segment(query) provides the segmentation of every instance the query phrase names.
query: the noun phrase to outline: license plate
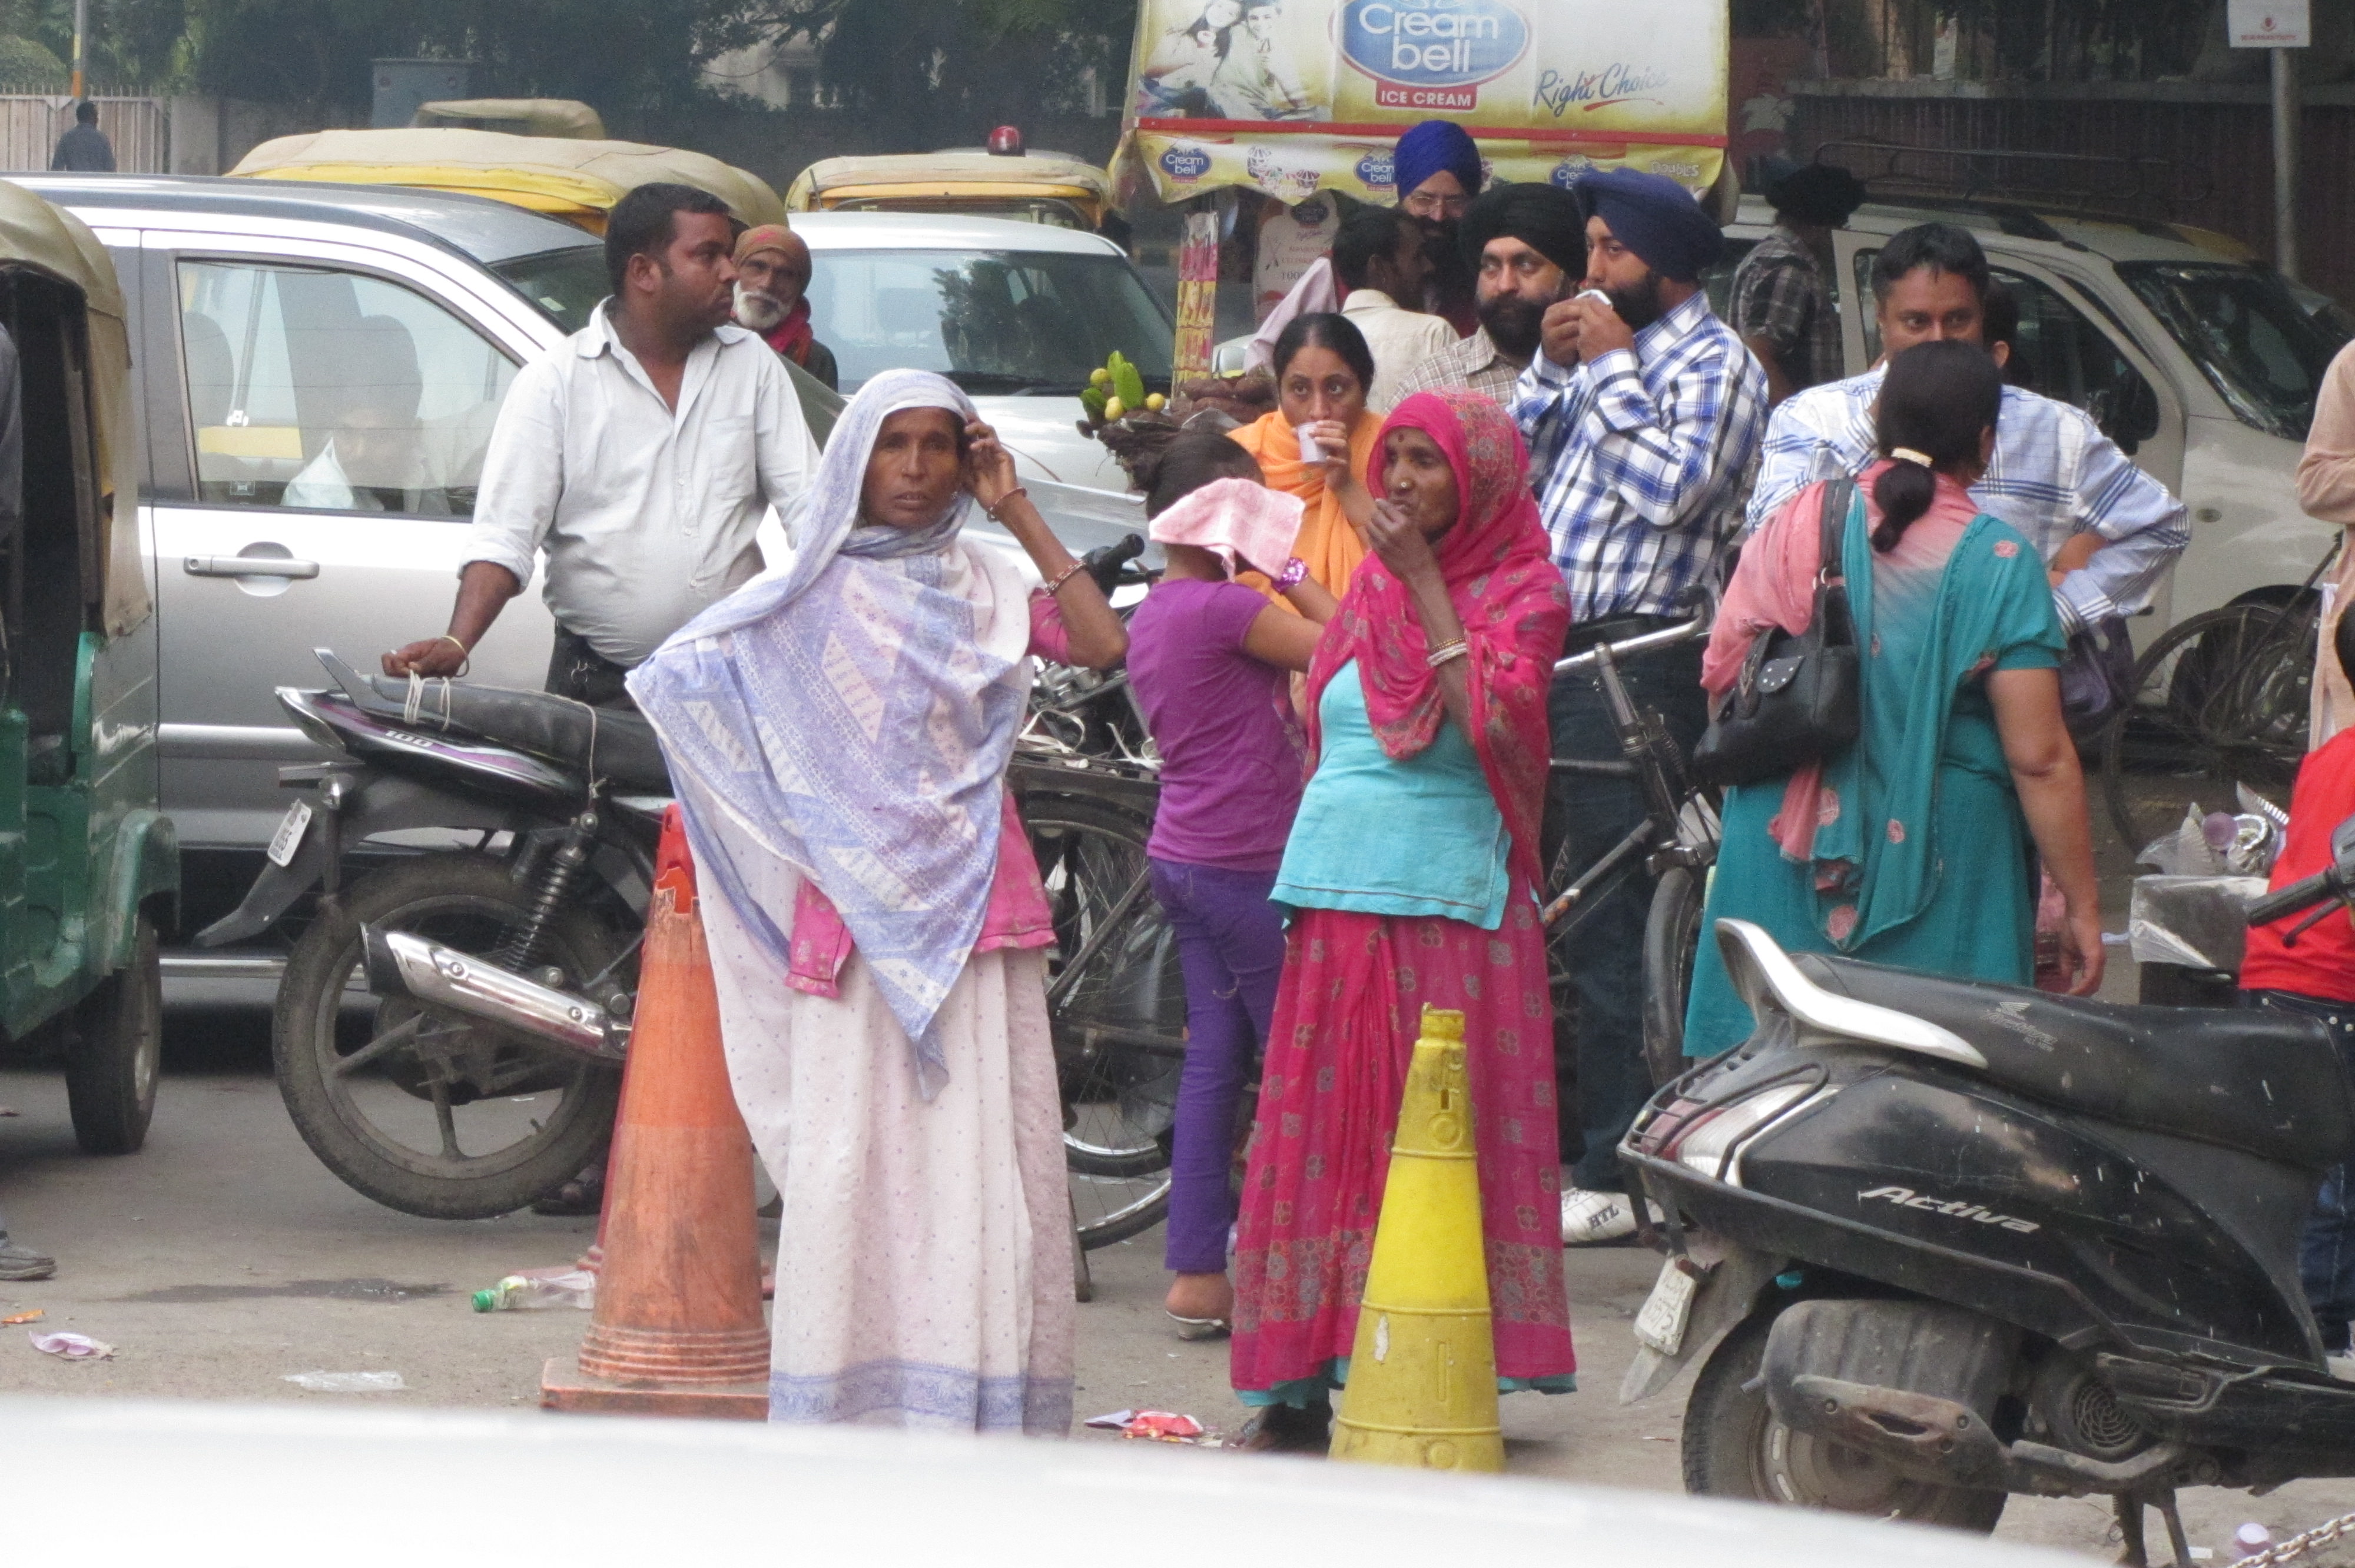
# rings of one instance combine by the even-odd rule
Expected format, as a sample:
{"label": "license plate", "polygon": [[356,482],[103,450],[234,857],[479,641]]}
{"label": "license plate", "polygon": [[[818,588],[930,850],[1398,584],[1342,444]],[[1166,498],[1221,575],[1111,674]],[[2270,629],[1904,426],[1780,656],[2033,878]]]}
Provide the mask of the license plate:
{"label": "license plate", "polygon": [[1680,1352],[1699,1281],[1676,1258],[1668,1261],[1646,1301],[1635,1320],[1634,1332],[1639,1341],[1662,1355],[1674,1357]]}
{"label": "license plate", "polygon": [[314,815],[313,808],[305,801],[298,800],[292,804],[279,824],[266,852],[267,859],[282,868],[288,866],[300,846]]}

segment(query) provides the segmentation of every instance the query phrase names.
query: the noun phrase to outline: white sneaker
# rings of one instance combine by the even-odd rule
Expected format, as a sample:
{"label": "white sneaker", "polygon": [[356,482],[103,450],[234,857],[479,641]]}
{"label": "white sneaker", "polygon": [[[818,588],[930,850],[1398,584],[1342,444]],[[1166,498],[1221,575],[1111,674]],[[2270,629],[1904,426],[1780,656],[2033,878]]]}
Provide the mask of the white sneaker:
{"label": "white sneaker", "polygon": [[1567,1188],[1561,1194],[1562,1243],[1566,1245],[1593,1245],[1632,1235],[1637,1228],[1632,1200],[1625,1193]]}

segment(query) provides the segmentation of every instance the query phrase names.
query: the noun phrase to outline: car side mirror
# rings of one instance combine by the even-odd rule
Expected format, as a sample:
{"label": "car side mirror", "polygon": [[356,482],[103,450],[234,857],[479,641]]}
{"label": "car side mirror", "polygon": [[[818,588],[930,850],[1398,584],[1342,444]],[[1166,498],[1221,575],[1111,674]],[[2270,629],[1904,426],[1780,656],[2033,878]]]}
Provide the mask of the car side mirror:
{"label": "car side mirror", "polygon": [[2355,874],[2355,816],[2350,816],[2334,830],[2331,838],[2332,858],[2340,873]]}
{"label": "car side mirror", "polygon": [[2136,454],[2141,442],[2158,435],[2161,415],[2156,393],[2146,378],[2131,366],[2121,366],[2121,374],[2114,386],[2097,392],[2089,399],[2087,411],[2101,430],[2128,457]]}

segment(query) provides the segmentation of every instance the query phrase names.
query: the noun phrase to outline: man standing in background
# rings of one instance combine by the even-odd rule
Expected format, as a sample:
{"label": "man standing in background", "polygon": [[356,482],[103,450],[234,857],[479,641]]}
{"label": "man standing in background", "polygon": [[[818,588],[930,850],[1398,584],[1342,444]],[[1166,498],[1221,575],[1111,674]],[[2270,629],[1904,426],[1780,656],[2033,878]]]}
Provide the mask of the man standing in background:
{"label": "man standing in background", "polygon": [[738,238],[733,254],[738,276],[734,294],[734,316],[739,324],[761,335],[767,345],[832,390],[838,390],[838,370],[833,353],[814,336],[808,291],[814,267],[805,243],[783,224],[751,227]]}
{"label": "man standing in background", "polygon": [[1817,384],[1839,378],[1845,365],[1833,282],[1836,264],[1830,231],[1844,225],[1867,196],[1863,185],[1849,170],[1815,163],[1787,173],[1768,185],[1765,193],[1776,214],[1775,228],[1741,262],[1734,274],[1731,303],[1732,328],[1766,370],[1770,405]]}
{"label": "man standing in background", "polygon": [[1575,291],[1586,268],[1582,226],[1572,196],[1550,184],[1524,183],[1495,186],[1472,202],[1461,225],[1461,247],[1476,273],[1478,331],[1430,355],[1402,378],[1395,394],[1400,401],[1418,391],[1465,387],[1510,408],[1516,381],[1538,351],[1545,313]]}
{"label": "man standing in background", "polygon": [[1401,304],[1421,300],[1430,270],[1420,228],[1411,217],[1391,208],[1360,207],[1343,222],[1333,250],[1333,268],[1342,295],[1342,313],[1360,331],[1373,357],[1375,376],[1366,394],[1369,408],[1386,413],[1401,397],[1397,387],[1405,374],[1439,348],[1458,341],[1447,322]]}
{"label": "man standing in background", "polygon": [[49,168],[54,172],[115,172],[116,164],[110,141],[97,127],[98,112],[96,103],[84,99],[75,106],[76,124],[59,136]]}
{"label": "man standing in background", "polygon": [[1421,307],[1445,319],[1459,336],[1469,334],[1477,327],[1474,278],[1459,247],[1460,222],[1471,201],[1482,188],[1484,167],[1476,144],[1466,132],[1452,122],[1434,120],[1418,123],[1401,136],[1393,154],[1393,178],[1401,209],[1414,218],[1423,230],[1427,256],[1434,269]]}

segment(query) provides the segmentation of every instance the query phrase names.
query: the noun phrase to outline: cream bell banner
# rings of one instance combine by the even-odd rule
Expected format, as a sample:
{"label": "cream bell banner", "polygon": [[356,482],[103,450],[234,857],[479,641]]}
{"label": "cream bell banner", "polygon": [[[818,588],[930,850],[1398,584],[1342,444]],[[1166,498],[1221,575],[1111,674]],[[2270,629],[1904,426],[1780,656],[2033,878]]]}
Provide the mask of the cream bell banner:
{"label": "cream bell banner", "polygon": [[1380,203],[1396,200],[1390,152],[1401,130],[1426,118],[1455,121],[1477,138],[1493,178],[1563,182],[1590,167],[1625,164],[1665,174],[1700,190],[1715,180],[1722,163],[1727,124],[1728,9],[1720,0],[1142,0],[1124,146],[1115,163],[1130,184],[1143,178],[1165,202],[1225,185],[1245,185],[1294,203],[1324,187]]}

